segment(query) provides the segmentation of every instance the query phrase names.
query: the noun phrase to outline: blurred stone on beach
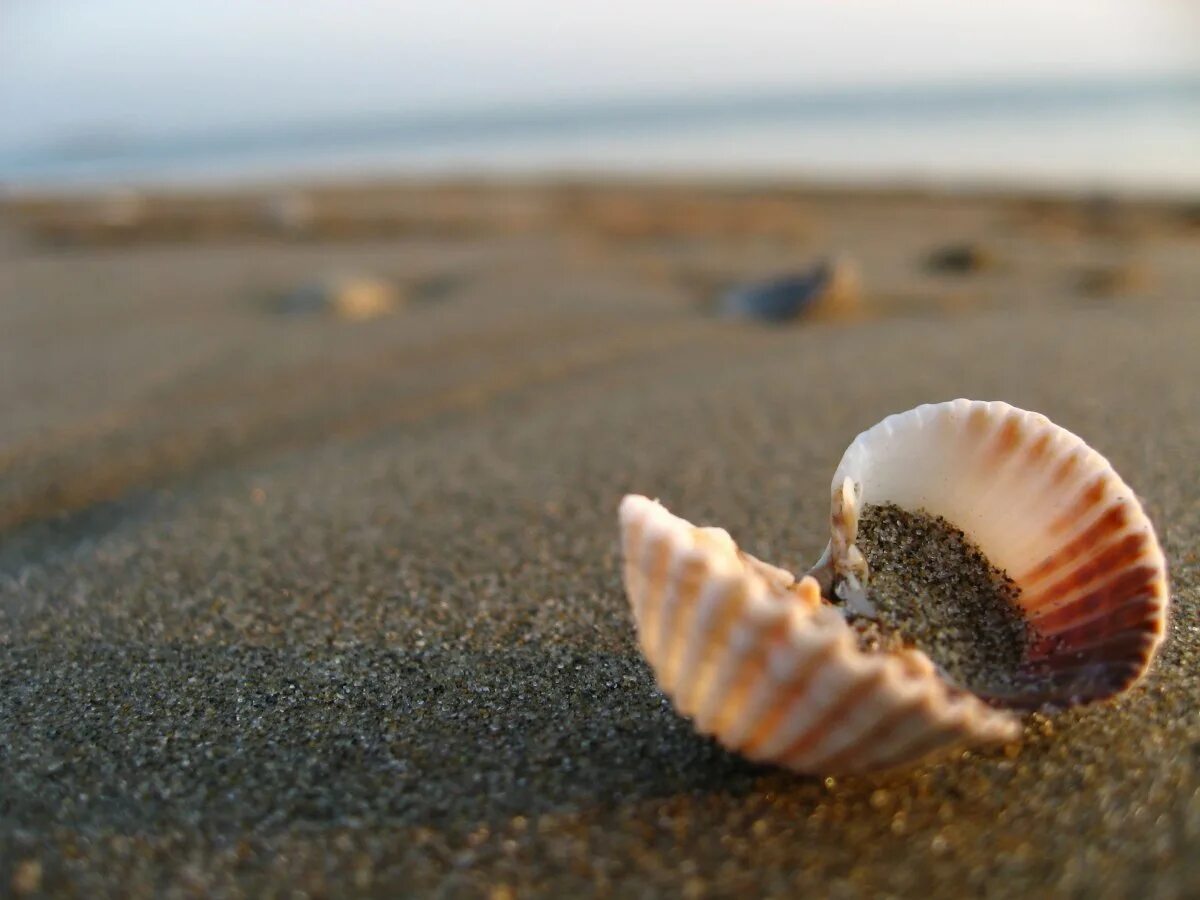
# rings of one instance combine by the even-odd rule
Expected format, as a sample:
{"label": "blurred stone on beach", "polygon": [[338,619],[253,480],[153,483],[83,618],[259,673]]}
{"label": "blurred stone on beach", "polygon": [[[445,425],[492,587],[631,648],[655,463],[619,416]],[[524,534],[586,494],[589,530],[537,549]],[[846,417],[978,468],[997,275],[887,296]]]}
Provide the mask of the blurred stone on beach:
{"label": "blurred stone on beach", "polygon": [[998,266],[998,259],[994,251],[988,246],[978,242],[962,242],[943,246],[932,251],[926,259],[926,268],[935,272],[951,274],[965,274],[991,270]]}
{"label": "blurred stone on beach", "polygon": [[1154,281],[1153,274],[1148,267],[1138,261],[1127,261],[1113,264],[1100,265],[1085,269],[1080,273],[1077,283],[1079,290],[1086,295],[1096,298],[1109,298],[1134,295],[1141,293],[1153,286]]}
{"label": "blurred stone on beach", "polygon": [[302,285],[280,297],[276,306],[277,311],[289,315],[324,314],[350,321],[364,321],[393,313],[403,306],[406,298],[397,285],[390,281],[370,275],[339,275]]}
{"label": "blurred stone on beach", "polygon": [[771,322],[782,322],[802,318],[816,319],[847,318],[861,312],[862,302],[861,280],[856,266],[847,258],[839,257],[822,261],[805,271],[740,285],[727,292],[720,301],[719,310],[724,315],[737,318],[748,318]]}
{"label": "blurred stone on beach", "polygon": [[1176,211],[1178,223],[1183,230],[1189,232],[1200,231],[1200,201],[1181,203]]}

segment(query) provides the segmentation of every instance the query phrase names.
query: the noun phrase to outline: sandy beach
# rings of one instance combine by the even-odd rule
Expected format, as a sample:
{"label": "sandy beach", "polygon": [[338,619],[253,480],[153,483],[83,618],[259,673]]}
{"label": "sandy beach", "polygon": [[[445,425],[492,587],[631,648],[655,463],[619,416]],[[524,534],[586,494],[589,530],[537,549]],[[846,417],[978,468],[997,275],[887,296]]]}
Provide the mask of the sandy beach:
{"label": "sandy beach", "polygon": [[[145,197],[10,199],[0,210],[0,889],[18,896],[797,896],[1194,896],[1200,892],[1200,326],[1200,220],[1195,204],[1164,200],[790,186],[532,182],[304,188]],[[1151,675],[1122,699],[1030,719],[1021,744],[886,775],[822,780],[754,766],[696,735],[659,692],[639,653],[618,570],[616,506],[624,492],[648,493],[695,522],[722,524],[752,554],[803,571],[825,545],[829,479],[846,444],[886,414],[957,396],[1005,401],[1045,413],[1101,450],[1144,500],[1169,558],[1173,606],[1168,640]],[[855,269],[859,303],[782,326],[727,320],[711,310],[727,287],[838,257]],[[395,289],[391,311],[359,321],[327,311],[289,311],[283,298],[312,281],[344,274],[382,279]]]}

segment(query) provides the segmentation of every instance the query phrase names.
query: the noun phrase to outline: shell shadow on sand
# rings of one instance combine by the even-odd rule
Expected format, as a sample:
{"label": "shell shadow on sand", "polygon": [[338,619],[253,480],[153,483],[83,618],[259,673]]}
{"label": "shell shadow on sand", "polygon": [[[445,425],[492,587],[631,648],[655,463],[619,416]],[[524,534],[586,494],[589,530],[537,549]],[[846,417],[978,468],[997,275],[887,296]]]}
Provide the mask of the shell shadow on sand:
{"label": "shell shadow on sand", "polygon": [[481,653],[452,648],[405,652],[371,646],[287,648],[90,643],[51,649],[13,647],[0,662],[0,684],[24,687],[0,692],[0,757],[11,776],[5,799],[9,821],[102,824],[128,828],[191,826],[214,830],[301,821],[328,822],[363,819],[424,825],[535,813],[576,805],[602,805],[704,790],[747,791],[764,771],[698,736],[671,712],[639,658],[542,647]]}

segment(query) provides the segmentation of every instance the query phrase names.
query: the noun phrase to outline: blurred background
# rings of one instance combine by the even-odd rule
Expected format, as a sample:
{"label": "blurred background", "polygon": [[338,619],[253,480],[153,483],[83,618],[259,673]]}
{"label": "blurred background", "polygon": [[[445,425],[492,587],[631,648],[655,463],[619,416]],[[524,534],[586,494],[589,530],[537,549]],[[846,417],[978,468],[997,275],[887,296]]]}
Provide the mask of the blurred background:
{"label": "blurred background", "polygon": [[596,339],[735,327],[729,320],[841,322],[1076,304],[1162,304],[1181,300],[1196,280],[1200,221],[1200,10],[1185,0],[822,2],[689,2],[565,4],[548,0],[254,4],[192,0],[8,0],[0,9],[0,272],[5,520],[22,523],[170,477],[221,454],[357,427],[404,399],[473,396],[619,352]]}
{"label": "blurred background", "polygon": [[948,0],[832,3],[616,2],[601,7],[536,0],[461,2],[246,4],[192,0],[10,1],[4,7],[0,178],[10,185],[215,182],[300,175],[622,172],[751,175],[1186,189],[1200,188],[1200,11],[1184,0],[953,3]]}

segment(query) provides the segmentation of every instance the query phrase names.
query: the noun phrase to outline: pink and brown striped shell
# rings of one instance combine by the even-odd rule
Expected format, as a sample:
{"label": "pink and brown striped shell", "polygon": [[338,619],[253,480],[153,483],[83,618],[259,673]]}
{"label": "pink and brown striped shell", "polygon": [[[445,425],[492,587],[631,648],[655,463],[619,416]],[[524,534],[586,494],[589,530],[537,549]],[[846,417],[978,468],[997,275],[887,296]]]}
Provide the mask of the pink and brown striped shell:
{"label": "pink and brown striped shell", "polygon": [[[856,438],[833,476],[830,546],[809,575],[801,579],[741,552],[726,531],[692,526],[645,497],[627,496],[620,508],[626,584],[642,649],[663,689],[699,729],[753,759],[824,775],[901,766],[950,747],[1013,740],[1021,731],[1014,709],[1091,702],[1125,690],[1145,672],[1165,632],[1168,599],[1165,563],[1151,524],[1134,495],[1103,457],[1079,438],[1040,415],[1002,404],[957,400],[893,415]],[[863,652],[837,603],[852,609],[863,600],[870,573],[854,542],[863,505],[888,503],[941,516],[963,531],[1020,588],[1019,603],[1034,634],[1016,689],[1004,696],[977,697],[946,679],[920,651]]]}

